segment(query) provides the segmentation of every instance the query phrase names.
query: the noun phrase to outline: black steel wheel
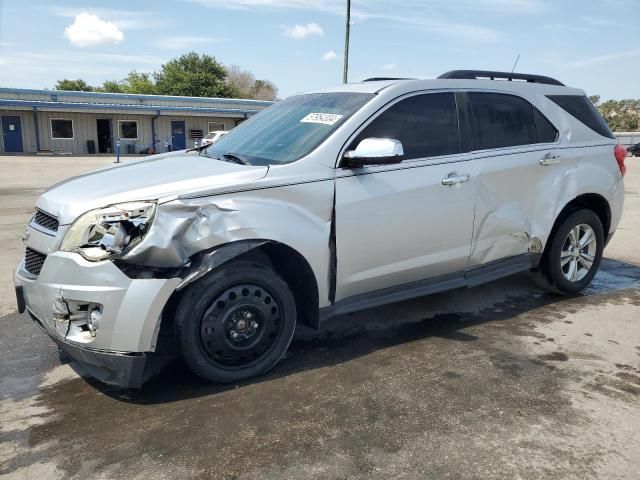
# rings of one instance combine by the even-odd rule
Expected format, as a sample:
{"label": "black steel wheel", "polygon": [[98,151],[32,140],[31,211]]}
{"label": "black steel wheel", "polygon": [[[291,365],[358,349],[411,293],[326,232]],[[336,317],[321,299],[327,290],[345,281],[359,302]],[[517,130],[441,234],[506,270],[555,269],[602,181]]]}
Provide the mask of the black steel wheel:
{"label": "black steel wheel", "polygon": [[284,326],[281,317],[282,309],[276,296],[263,286],[252,283],[247,283],[229,287],[213,300],[201,319],[200,328],[200,346],[204,353],[221,366],[232,368],[242,368],[258,361],[273,347]]}
{"label": "black steel wheel", "polygon": [[231,262],[188,287],[180,302],[176,314],[176,326],[182,354],[186,362],[195,373],[208,380],[224,383],[235,382],[265,373],[277,363],[285,352],[293,336],[296,322],[295,301],[287,284],[274,272],[261,264],[249,262]]}

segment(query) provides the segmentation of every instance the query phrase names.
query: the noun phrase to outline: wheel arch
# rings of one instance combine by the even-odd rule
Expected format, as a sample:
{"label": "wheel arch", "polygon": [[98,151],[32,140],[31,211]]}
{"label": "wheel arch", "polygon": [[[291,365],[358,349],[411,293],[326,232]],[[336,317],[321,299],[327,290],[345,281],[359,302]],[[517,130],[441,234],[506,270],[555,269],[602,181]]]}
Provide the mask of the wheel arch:
{"label": "wheel arch", "polygon": [[572,200],[565,206],[557,217],[554,226],[555,229],[564,218],[573,211],[582,208],[590,209],[596,213],[602,222],[604,233],[608,237],[610,233],[612,214],[611,207],[607,199],[603,196],[597,193],[586,193],[578,196]]}
{"label": "wheel arch", "polygon": [[[231,242],[193,255],[180,275],[183,279],[171,296],[163,311],[162,327],[164,331],[172,324],[176,308],[186,287],[233,260],[251,260],[265,265],[273,269],[289,286],[294,296],[298,313],[298,323],[313,328],[319,328],[319,290],[315,274],[309,263],[302,254],[290,246],[277,241],[256,239]],[[164,319],[172,319],[168,323]]]}
{"label": "wheel arch", "polygon": [[605,197],[597,193],[585,193],[574,198],[564,206],[557,216],[552,227],[546,243],[543,255],[546,255],[550,246],[553,236],[564,219],[574,211],[584,208],[591,210],[599,217],[602,223],[605,236],[605,244],[609,237],[612,218],[611,206]]}

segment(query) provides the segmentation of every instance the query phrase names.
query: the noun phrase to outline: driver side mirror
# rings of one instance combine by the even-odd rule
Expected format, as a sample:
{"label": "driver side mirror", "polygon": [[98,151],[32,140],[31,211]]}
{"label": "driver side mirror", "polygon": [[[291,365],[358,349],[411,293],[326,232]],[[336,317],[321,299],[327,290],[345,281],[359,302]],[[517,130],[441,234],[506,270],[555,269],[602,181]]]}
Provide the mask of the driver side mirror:
{"label": "driver side mirror", "polygon": [[359,143],[355,150],[350,150],[345,153],[342,161],[341,166],[347,168],[358,168],[369,165],[383,165],[400,163],[404,158],[404,152],[403,147],[400,141],[394,139],[380,138],[366,138]]}

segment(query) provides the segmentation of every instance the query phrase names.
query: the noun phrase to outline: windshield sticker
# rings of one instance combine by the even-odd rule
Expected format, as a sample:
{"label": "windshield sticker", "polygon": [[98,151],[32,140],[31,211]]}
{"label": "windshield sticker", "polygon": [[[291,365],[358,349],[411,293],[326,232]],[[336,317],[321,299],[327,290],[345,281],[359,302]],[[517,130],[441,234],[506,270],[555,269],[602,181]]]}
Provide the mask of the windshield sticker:
{"label": "windshield sticker", "polygon": [[310,113],[299,122],[304,123],[312,123],[328,125],[333,125],[339,121],[343,116],[343,115],[327,113]]}

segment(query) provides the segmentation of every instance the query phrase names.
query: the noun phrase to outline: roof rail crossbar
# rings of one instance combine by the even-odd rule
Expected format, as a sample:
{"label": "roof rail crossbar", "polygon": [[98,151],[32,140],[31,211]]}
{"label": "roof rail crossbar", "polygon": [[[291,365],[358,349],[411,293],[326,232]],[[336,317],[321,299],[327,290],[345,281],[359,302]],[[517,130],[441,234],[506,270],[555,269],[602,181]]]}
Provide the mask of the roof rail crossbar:
{"label": "roof rail crossbar", "polygon": [[372,77],[364,80],[362,82],[384,81],[405,80],[412,80],[411,78],[393,77]]}
{"label": "roof rail crossbar", "polygon": [[564,86],[564,84],[553,78],[540,75],[494,71],[472,70],[454,70],[444,73],[437,78],[442,79],[482,79],[515,81],[514,80],[532,83],[545,84],[551,85]]}

